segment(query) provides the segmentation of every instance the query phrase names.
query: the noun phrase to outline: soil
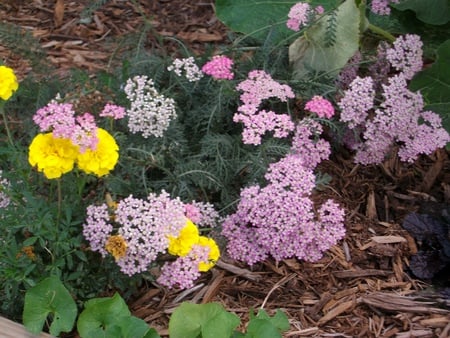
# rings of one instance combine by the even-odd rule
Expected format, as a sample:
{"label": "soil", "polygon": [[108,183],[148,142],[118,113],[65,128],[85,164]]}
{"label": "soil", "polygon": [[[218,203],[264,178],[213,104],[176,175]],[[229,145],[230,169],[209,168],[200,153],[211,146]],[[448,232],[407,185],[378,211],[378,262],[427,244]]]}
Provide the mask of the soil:
{"label": "soil", "polygon": [[[321,198],[333,198],[346,208],[347,236],[318,262],[308,263],[292,259],[279,262],[268,260],[251,268],[226,257],[209,273],[204,275],[192,289],[185,291],[170,291],[152,284],[146,285],[129,303],[132,313],[146,321],[162,335],[166,335],[170,314],[183,300],[201,303],[217,301],[242,318],[242,330],[247,322],[249,310],[263,308],[270,313],[281,308],[288,316],[292,327],[284,337],[450,337],[450,309],[448,296],[442,294],[449,285],[449,274],[433,280],[421,280],[412,275],[409,265],[412,256],[422,247],[402,226],[405,216],[412,212],[431,213],[450,204],[450,169],[449,152],[440,150],[430,156],[423,157],[411,165],[401,164],[395,156],[380,166],[360,166],[353,163],[349,155],[342,154],[322,163],[320,169],[333,178],[328,187],[321,191]],[[217,46],[227,43],[227,29],[214,15],[214,1],[202,0],[104,1],[104,5],[87,15],[83,11],[93,1],[29,1],[3,0],[0,6],[0,17],[2,21],[20,26],[37,38],[46,58],[54,67],[55,76],[65,76],[72,67],[93,71],[107,70],[114,65],[110,63],[111,50],[118,51],[121,47],[117,41],[142,27],[144,14],[152,28],[146,35],[148,48],[162,50],[171,55],[176,49],[175,39],[162,39],[158,37],[173,37],[182,41],[196,53],[200,53],[209,45]],[[2,45],[0,40],[0,55],[5,63],[15,69],[21,78],[33,71],[29,62],[15,50]],[[84,14],[87,18],[80,24]]]}

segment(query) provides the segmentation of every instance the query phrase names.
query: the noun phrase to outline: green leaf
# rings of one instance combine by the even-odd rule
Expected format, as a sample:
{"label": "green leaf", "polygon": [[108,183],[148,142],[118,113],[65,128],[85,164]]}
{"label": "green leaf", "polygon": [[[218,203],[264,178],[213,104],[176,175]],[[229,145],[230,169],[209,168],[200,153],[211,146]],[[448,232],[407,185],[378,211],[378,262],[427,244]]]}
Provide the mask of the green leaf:
{"label": "green leaf", "polygon": [[275,326],[278,330],[283,331],[287,331],[290,327],[289,321],[285,313],[284,314],[281,310],[277,310],[274,316],[270,317],[264,309],[260,309],[256,317],[256,318],[269,320],[273,326]]}
{"label": "green leaf", "polygon": [[173,312],[169,322],[169,334],[171,338],[195,338],[200,336],[203,338],[228,338],[232,335],[234,330],[240,323],[239,317],[234,314],[227,312],[222,305],[216,303],[196,304],[184,302]]}
{"label": "green leaf", "polygon": [[[215,4],[217,17],[233,31],[247,34],[256,39],[264,40],[270,32],[274,40],[278,42],[295,33],[286,27],[287,16],[291,7],[299,1],[295,0],[278,1],[274,0],[270,1],[250,0],[216,0]],[[321,5],[327,10],[335,7],[340,0],[328,0],[318,1],[317,0],[309,2],[313,5]]]}
{"label": "green leaf", "polygon": [[448,0],[404,0],[397,4],[392,4],[393,7],[401,11],[410,10],[414,11],[418,19],[426,23],[434,25],[442,25],[450,21],[450,6]]}
{"label": "green leaf", "polygon": [[85,338],[94,337],[116,337],[115,334],[121,334],[121,329],[119,325],[120,321],[124,318],[130,318],[131,314],[125,301],[124,301],[117,292],[113,297],[97,298],[89,300],[85,304],[85,308],[79,316],[77,323],[77,328],[80,336]]}
{"label": "green leaf", "polygon": [[[159,335],[155,336],[156,331],[154,329],[150,329],[149,325],[143,320],[133,316],[128,317],[123,317],[118,324],[121,328],[122,333],[121,338],[130,338],[153,337],[159,337]],[[152,330],[154,331],[153,336],[148,334]]]}
{"label": "green leaf", "polygon": [[353,0],[347,0],[337,8],[334,19],[336,28],[334,41],[331,45],[327,43],[329,33],[327,32],[328,18],[331,14],[325,16],[315,24],[306,30],[303,36],[294,41],[289,48],[289,58],[294,71],[294,79],[301,79],[308,71],[324,72],[330,75],[337,75],[340,70],[354,54],[359,49],[360,21],[360,13]]}
{"label": "green leaf", "polygon": [[60,280],[56,277],[49,277],[40,282],[36,285],[28,290],[25,296],[23,319],[24,326],[31,332],[36,335],[41,332],[49,314],[52,314],[52,322],[50,326],[50,335],[57,336],[62,332],[71,332],[77,315],[77,309],[76,304],[72,297]]}
{"label": "green leaf", "polygon": [[246,337],[259,338],[282,338],[282,336],[278,329],[270,322],[270,320],[265,319],[261,319],[255,318],[249,322],[247,329],[247,333]]}
{"label": "green leaf", "polygon": [[418,73],[412,80],[409,85],[410,90],[415,91],[420,91],[424,98],[426,103],[425,109],[433,111],[439,114],[443,121],[443,127],[450,133],[450,40],[448,40],[438,47],[436,60],[432,65],[432,66]]}

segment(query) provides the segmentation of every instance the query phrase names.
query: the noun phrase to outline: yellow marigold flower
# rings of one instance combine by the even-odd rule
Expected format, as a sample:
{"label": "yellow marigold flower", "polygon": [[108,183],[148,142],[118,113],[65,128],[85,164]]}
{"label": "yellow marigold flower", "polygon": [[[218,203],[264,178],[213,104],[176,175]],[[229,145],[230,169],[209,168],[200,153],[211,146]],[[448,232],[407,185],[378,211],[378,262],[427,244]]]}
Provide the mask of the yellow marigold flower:
{"label": "yellow marigold flower", "polygon": [[218,246],[214,240],[214,239],[203,236],[199,237],[198,245],[205,246],[209,246],[210,250],[208,257],[208,262],[200,262],[198,268],[200,272],[205,272],[212,268],[216,263],[220,257],[220,251]]}
{"label": "yellow marigold flower", "polygon": [[173,255],[181,256],[186,256],[190,251],[193,245],[197,243],[199,239],[199,232],[197,227],[191,220],[187,219],[185,227],[179,233],[178,237],[169,236],[169,243],[168,252]]}
{"label": "yellow marigold flower", "polygon": [[7,100],[11,97],[13,93],[17,90],[19,85],[16,76],[11,68],[4,66],[0,66],[0,98],[6,101]]}
{"label": "yellow marigold flower", "polygon": [[58,178],[63,174],[72,170],[76,159],[78,155],[78,147],[72,144],[70,140],[59,138],[54,138],[52,133],[45,133],[36,135],[29,147],[29,155],[28,159],[31,166],[35,167],[36,165],[38,171],[43,172],[48,179],[53,179]]}
{"label": "yellow marigold flower", "polygon": [[77,159],[78,167],[85,172],[89,174],[94,174],[100,177],[109,173],[115,166],[118,160],[119,156],[118,152],[119,148],[114,138],[105,130],[101,128],[97,128],[97,136],[99,141],[95,150],[87,149],[84,153],[80,153]]}
{"label": "yellow marigold flower", "polygon": [[124,238],[120,235],[113,235],[108,238],[108,239],[105,245],[105,248],[107,252],[108,252],[117,260],[125,256],[127,248],[127,244]]}

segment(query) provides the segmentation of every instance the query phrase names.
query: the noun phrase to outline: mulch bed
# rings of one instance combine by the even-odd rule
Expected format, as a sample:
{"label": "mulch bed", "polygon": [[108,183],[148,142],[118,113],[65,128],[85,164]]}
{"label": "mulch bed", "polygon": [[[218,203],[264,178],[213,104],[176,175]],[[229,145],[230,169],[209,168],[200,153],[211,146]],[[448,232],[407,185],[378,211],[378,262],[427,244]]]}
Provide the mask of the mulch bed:
{"label": "mulch bed", "polygon": [[[413,165],[400,164],[396,156],[379,166],[356,166],[345,154],[320,164],[320,170],[333,178],[329,186],[320,192],[319,199],[331,197],[347,209],[347,235],[343,241],[326,253],[320,261],[313,263],[286,260],[278,263],[268,260],[251,268],[223,257],[216,268],[201,278],[193,289],[185,291],[170,291],[148,283],[129,303],[133,314],[145,320],[162,334],[167,334],[169,316],[182,301],[206,302],[217,301],[242,318],[242,326],[246,323],[250,309],[264,308],[270,313],[279,308],[285,311],[291,323],[291,329],[284,337],[450,337],[450,308],[448,299],[440,293],[440,287],[449,287],[449,279],[437,281],[442,285],[431,285],[432,281],[422,281],[415,278],[408,269],[410,256],[417,253],[419,244],[401,226],[404,216],[413,211],[427,212],[436,205],[450,204],[450,164],[448,151],[439,151],[429,157],[423,157]],[[35,0],[31,1],[1,1],[0,16],[4,22],[15,23],[38,38],[48,60],[55,68],[56,75],[64,76],[70,68],[77,67],[91,71],[108,70],[112,50],[118,51],[120,39],[139,29],[144,24],[142,13],[151,19],[152,30],[146,36],[148,48],[165,49],[169,54],[176,49],[172,39],[158,39],[157,35],[176,38],[184,41],[194,52],[201,53],[207,43],[225,43],[227,30],[214,16],[213,1],[166,0],[152,1],[109,1],[89,16],[90,20],[79,23],[86,5],[92,1],[59,1],[51,2]],[[15,68],[23,78],[32,70],[23,57],[0,43],[0,55],[6,64]]]}

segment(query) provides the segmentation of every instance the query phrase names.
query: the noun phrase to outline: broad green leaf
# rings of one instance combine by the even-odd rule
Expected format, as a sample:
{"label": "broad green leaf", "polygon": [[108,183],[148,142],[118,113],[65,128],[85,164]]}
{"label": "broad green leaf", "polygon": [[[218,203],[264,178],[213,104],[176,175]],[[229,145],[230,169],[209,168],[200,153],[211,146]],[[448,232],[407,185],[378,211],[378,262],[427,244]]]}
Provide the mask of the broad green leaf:
{"label": "broad green leaf", "polygon": [[255,318],[249,322],[247,329],[246,337],[257,338],[282,338],[280,331],[269,321],[271,320]]}
{"label": "broad green leaf", "polygon": [[325,16],[315,24],[306,30],[302,36],[292,43],[289,49],[289,58],[293,68],[294,74],[294,78],[298,79],[302,77],[310,71],[317,72],[324,72],[330,75],[337,75],[340,70],[354,54],[359,49],[360,19],[360,13],[353,0],[347,0],[336,9],[335,18],[336,26],[334,44],[327,44],[329,32],[327,34],[328,20],[329,15]]}
{"label": "broad green leaf", "polygon": [[411,10],[415,12],[417,18],[422,21],[429,24],[436,25],[442,25],[450,21],[450,5],[448,0],[404,0],[396,4],[392,4],[393,7],[397,9],[402,11],[407,10]]}
{"label": "broad green leaf", "polygon": [[146,335],[152,330],[156,333],[157,332],[150,328],[148,324],[143,320],[139,318],[132,316],[128,317],[123,317],[118,324],[121,328],[122,333],[121,338],[133,338],[154,337],[159,337],[158,335],[156,336]]}
{"label": "broad green leaf", "polygon": [[433,111],[439,114],[443,120],[443,124],[445,129],[450,133],[450,40],[446,40],[437,50],[437,59],[432,65],[432,66],[420,72],[414,77],[410,83],[409,88],[414,91],[420,91],[424,98],[426,103],[425,109]]}
{"label": "broad green leaf", "polygon": [[118,325],[123,317],[130,319],[131,315],[127,305],[117,292],[113,297],[97,298],[90,300],[85,303],[85,308],[79,316],[77,323],[77,328],[80,336],[84,338],[95,337],[113,337],[114,332],[121,332],[120,326]]}
{"label": "broad green leaf", "polygon": [[273,326],[275,326],[278,330],[283,331],[287,331],[290,327],[289,321],[286,315],[281,310],[277,310],[274,316],[270,317],[264,309],[260,309],[257,314],[256,318],[262,319],[269,320]]}
{"label": "broad green leaf", "polygon": [[[271,0],[264,1],[258,0],[216,0],[215,5],[217,17],[233,31],[246,34],[256,39],[265,40],[269,32],[276,43],[295,33],[286,27],[287,16],[291,7],[300,1],[296,0],[287,0],[283,1]],[[327,10],[335,7],[340,0],[325,0],[321,1],[316,0],[309,2],[313,5],[321,5]]]}
{"label": "broad green leaf", "polygon": [[49,277],[40,282],[28,290],[25,297],[23,316],[23,323],[26,328],[35,335],[41,332],[49,314],[53,315],[50,327],[50,335],[57,336],[62,332],[70,332],[74,325],[77,314],[77,308],[75,302],[70,294],[60,280],[56,277]]}
{"label": "broad green leaf", "polygon": [[235,328],[239,325],[240,321],[236,315],[228,312],[219,303],[195,304],[184,301],[173,313],[169,322],[169,334],[171,338],[195,338],[200,336],[203,338],[228,338],[232,335]]}

